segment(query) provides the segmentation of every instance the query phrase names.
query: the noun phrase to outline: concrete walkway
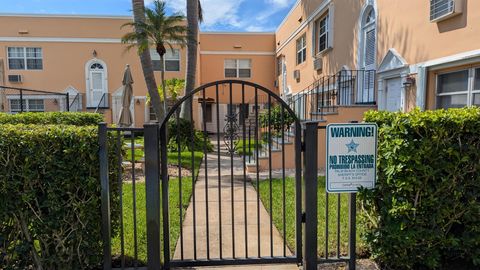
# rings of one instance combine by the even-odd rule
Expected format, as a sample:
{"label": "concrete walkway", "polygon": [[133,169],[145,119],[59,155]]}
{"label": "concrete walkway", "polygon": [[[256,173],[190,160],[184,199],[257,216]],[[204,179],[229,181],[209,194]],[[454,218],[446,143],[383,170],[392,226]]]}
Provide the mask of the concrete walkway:
{"label": "concrete walkway", "polygon": [[[257,193],[248,179],[244,181],[243,161],[242,157],[234,156],[233,163],[233,175],[230,157],[226,150],[224,145],[221,145],[220,168],[219,168],[217,152],[209,153],[206,159],[207,166],[203,163],[199,171],[199,175],[196,182],[194,196],[187,210],[183,226],[183,247],[178,239],[174,256],[175,260],[182,259],[181,249],[183,248],[183,260],[197,259],[242,258],[256,258],[259,254],[263,257],[270,257],[273,250],[273,256],[291,256],[289,249],[285,246],[285,254],[283,238],[275,227],[270,230],[270,217],[262,203],[257,201]],[[233,269],[299,269],[294,265],[270,265],[266,266],[258,265],[256,266],[240,266]],[[272,233],[273,246],[271,244],[270,233]],[[195,221],[194,218],[194,207],[195,209]],[[219,181],[219,170],[221,176]],[[196,236],[196,243],[193,242]]]}

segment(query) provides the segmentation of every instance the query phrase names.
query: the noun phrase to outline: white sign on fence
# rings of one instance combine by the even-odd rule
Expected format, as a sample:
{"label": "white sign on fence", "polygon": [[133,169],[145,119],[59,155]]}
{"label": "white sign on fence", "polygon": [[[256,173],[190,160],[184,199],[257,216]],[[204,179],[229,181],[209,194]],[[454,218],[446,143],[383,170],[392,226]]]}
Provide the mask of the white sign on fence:
{"label": "white sign on fence", "polygon": [[326,145],[327,143],[326,160],[326,186],[327,192],[335,193],[348,192],[356,192],[359,187],[370,188],[374,188],[376,179],[377,137],[377,132],[378,128],[376,124],[357,123],[355,124],[329,124],[327,127]]}

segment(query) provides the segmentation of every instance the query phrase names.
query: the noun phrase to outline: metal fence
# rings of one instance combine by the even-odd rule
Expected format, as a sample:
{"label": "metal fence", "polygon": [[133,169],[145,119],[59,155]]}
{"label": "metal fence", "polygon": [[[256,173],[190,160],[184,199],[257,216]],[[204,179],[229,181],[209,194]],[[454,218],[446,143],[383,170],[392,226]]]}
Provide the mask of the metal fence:
{"label": "metal fence", "polygon": [[20,88],[14,87],[0,86],[0,111],[3,112],[13,113],[34,112],[70,111],[71,108],[77,109],[78,105],[79,99],[75,97],[72,103],[70,99],[73,97],[66,93],[60,93],[48,91]]}
{"label": "metal fence", "polygon": [[[350,213],[346,216],[339,208],[345,209],[345,196],[336,196],[337,212],[329,204],[335,195],[322,194],[319,187],[318,164],[318,123],[310,122],[301,126],[297,118],[293,123],[286,124],[287,116],[295,113],[275,94],[258,85],[242,81],[230,80],[211,83],[200,87],[173,106],[162,125],[148,124],[142,128],[109,128],[103,123],[99,128],[101,181],[102,185],[102,217],[104,248],[104,269],[135,267],[145,267],[149,269],[167,269],[177,267],[252,264],[297,263],[307,269],[317,269],[317,264],[335,262],[348,262],[351,270],[355,268],[355,194],[349,196]],[[107,136],[109,132],[115,134],[117,143],[124,149],[116,153],[122,165],[119,179],[108,179]],[[189,99],[193,101],[194,93],[198,96],[198,104],[190,106],[192,116],[196,111],[200,116],[196,125],[184,126],[179,116],[180,105]],[[120,215],[110,216],[110,196],[120,196]],[[280,105],[279,127],[274,134],[274,109]],[[293,162],[295,170],[290,178],[286,175],[286,162]],[[117,181],[121,184],[118,191],[109,191],[109,181]],[[319,232],[316,227],[325,221],[325,232]],[[279,170],[274,170],[274,164],[280,164]],[[119,231],[111,231],[119,223]],[[247,165],[255,170],[247,172]],[[266,210],[270,215],[260,214]],[[286,242],[289,236],[293,243]]]}
{"label": "metal fence", "polygon": [[375,80],[375,70],[342,70],[336,74],[322,77],[303,90],[297,93],[288,100],[288,104],[292,108],[299,119],[304,120],[323,120],[324,115],[326,115],[337,112],[338,106],[367,105],[376,105]]}

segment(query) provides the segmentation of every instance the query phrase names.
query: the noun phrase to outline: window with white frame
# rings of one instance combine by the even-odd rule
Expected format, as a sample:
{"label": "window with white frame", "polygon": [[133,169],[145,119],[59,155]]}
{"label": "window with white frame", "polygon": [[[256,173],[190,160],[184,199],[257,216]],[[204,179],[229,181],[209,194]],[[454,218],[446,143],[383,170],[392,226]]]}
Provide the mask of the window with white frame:
{"label": "window with white frame", "polygon": [[296,50],[297,50],[296,54],[297,58],[296,59],[297,65],[303,63],[306,59],[306,34],[303,34],[296,42]]}
{"label": "window with white frame", "polygon": [[11,113],[15,113],[22,112],[22,106],[23,108],[23,112],[43,112],[45,111],[45,107],[44,100],[42,99],[30,99],[26,98],[28,99],[23,99],[23,102],[20,101],[20,99],[10,99],[10,111]]}
{"label": "window with white frame", "polygon": [[320,53],[324,51],[329,48],[329,16],[328,11],[327,13],[315,21],[314,27],[315,31],[315,51],[316,53]]}
{"label": "window with white frame", "polygon": [[224,73],[226,78],[250,78],[251,76],[251,59],[225,59],[224,64]]}
{"label": "window with white frame", "polygon": [[43,70],[43,61],[42,48],[34,47],[8,47],[7,50],[8,61],[8,65],[10,70]]}
{"label": "window with white frame", "polygon": [[[178,49],[167,49],[167,50],[163,58],[164,58],[165,70],[168,71],[180,71],[180,50]],[[162,70],[162,66],[159,54],[158,54],[154,48],[150,50],[152,61],[154,71],[160,71]]]}
{"label": "window with white frame", "polygon": [[455,1],[453,0],[430,0],[430,20],[433,21],[450,14],[454,12],[455,6]]}
{"label": "window with white frame", "polygon": [[480,67],[439,74],[437,76],[437,108],[459,108],[467,106],[480,106]]}

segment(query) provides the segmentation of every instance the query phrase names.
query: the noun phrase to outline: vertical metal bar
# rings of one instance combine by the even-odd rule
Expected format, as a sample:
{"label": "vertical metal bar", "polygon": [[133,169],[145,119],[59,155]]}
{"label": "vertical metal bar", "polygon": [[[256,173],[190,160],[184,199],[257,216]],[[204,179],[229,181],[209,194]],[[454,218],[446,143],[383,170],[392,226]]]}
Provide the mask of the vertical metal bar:
{"label": "vertical metal bar", "polygon": [[66,95],[65,93],[66,99],[66,111],[69,112],[70,110],[69,96],[68,92]]}
{"label": "vertical metal bar", "polygon": [[206,209],[205,213],[206,217],[206,241],[207,255],[207,259],[210,259],[210,253],[209,246],[210,248],[209,237],[209,211],[208,207],[209,202],[208,195],[208,166],[207,159],[208,161],[207,150],[207,137],[208,137],[206,125],[206,92],[205,94],[206,90],[205,87],[202,92],[203,92],[202,110],[203,120],[204,146],[204,159],[205,181],[205,205]]}
{"label": "vertical metal bar", "polygon": [[302,239],[303,235],[302,220],[302,212],[303,214],[302,206],[303,202],[302,197],[302,131],[301,126],[299,121],[295,121],[295,190],[296,220],[296,244],[297,264],[302,263],[303,257],[303,249],[302,245],[303,241]]}
{"label": "vertical metal bar", "polygon": [[220,148],[220,127],[219,98],[219,93],[218,84],[216,84],[216,110],[217,142],[217,150],[218,182],[218,202],[219,206],[218,210],[219,214],[219,256],[221,260],[223,258],[222,249],[222,225],[221,204],[221,187],[222,183],[221,176],[221,172],[220,167],[221,169]]}
{"label": "vertical metal bar", "polygon": [[131,155],[132,173],[132,186],[133,208],[133,225],[134,247],[134,266],[137,267],[138,263],[138,247],[137,226],[137,220],[136,199],[136,184],[135,163],[135,136],[134,131],[131,131],[130,140]]}
{"label": "vertical metal bar", "polygon": [[242,107],[241,105],[242,110],[241,112],[243,116],[242,118],[243,120],[242,126],[243,128],[242,134],[243,133],[242,139],[243,141],[243,173],[244,195],[244,223],[245,243],[245,258],[248,258],[248,230],[247,225],[248,227],[247,212],[247,187],[246,164],[246,113],[245,106],[248,106],[248,104],[245,104],[245,85],[246,84],[242,83]]}
{"label": "vertical metal bar", "polygon": [[125,269],[125,246],[124,233],[123,210],[123,191],[122,168],[122,151],[121,136],[121,132],[117,130],[117,151],[116,151],[118,162],[117,164],[118,168],[117,175],[118,173],[118,179],[117,179],[119,187],[119,195],[120,213],[119,218],[120,228],[120,232],[121,254],[121,269]]}
{"label": "vertical metal bar", "polygon": [[269,104],[268,111],[268,144],[269,166],[269,199],[270,221],[270,252],[272,258],[273,256],[273,206],[272,185],[272,143],[273,137],[272,139],[271,120],[271,96],[272,95],[268,94],[268,106]]}
{"label": "vertical metal bar", "polygon": [[282,199],[283,203],[282,205],[283,209],[282,209],[283,231],[283,256],[286,257],[286,203],[286,193],[285,188],[286,190],[285,168],[285,129],[284,127],[285,123],[284,108],[282,104],[281,107],[281,129],[282,127],[281,134],[282,156]]}
{"label": "vertical metal bar", "polygon": [[341,200],[341,195],[339,192],[337,195],[337,234],[336,232],[337,238],[337,258],[340,258],[340,222],[340,218]]}
{"label": "vertical metal bar", "polygon": [[[192,121],[191,125],[190,134],[190,143],[191,141],[190,148],[191,152],[192,178],[192,194],[193,216],[193,242],[194,256],[194,260],[198,259],[197,258],[197,254],[196,241],[197,240],[196,233],[196,202],[195,181],[195,161],[194,136],[194,126]],[[190,115],[192,115],[193,117],[193,97],[189,97],[192,99],[192,102],[190,102]]]}
{"label": "vertical metal bar", "polygon": [[[169,214],[169,179],[167,163],[167,132],[166,125],[162,125],[160,131],[160,147],[161,151],[160,155],[161,173],[162,208],[163,224],[163,235],[164,239],[163,243],[164,255],[164,269],[169,269],[170,265],[170,245]],[[192,179],[194,179],[193,176],[193,172],[192,175]],[[195,171],[192,168],[192,172]]]}
{"label": "vertical metal bar", "polygon": [[303,191],[305,198],[304,197],[305,217],[304,246],[304,263],[303,265],[305,270],[312,270],[317,269],[317,208],[317,200],[318,196],[317,191],[317,186],[318,154],[317,150],[318,146],[318,141],[317,137],[318,133],[318,122],[308,122],[306,125],[306,129],[304,135],[305,144],[304,161],[305,166]]}
{"label": "vertical metal bar", "polygon": [[255,86],[255,148],[256,156],[255,154],[256,170],[256,185],[258,190],[257,191],[257,241],[258,255],[259,259],[261,257],[260,242],[260,199],[259,195],[260,191],[259,174],[259,142],[260,144],[259,134],[258,123],[259,125],[258,116],[259,118],[258,111],[258,90]]}
{"label": "vertical metal bar", "polygon": [[182,148],[181,150],[180,134],[181,132],[180,127],[180,123],[179,110],[176,114],[176,118],[177,126],[176,124],[177,134],[177,147],[178,161],[179,189],[179,210],[180,232],[180,256],[182,261],[184,258],[184,247],[183,226],[183,204],[182,183],[182,173],[181,154]]}
{"label": "vertical metal bar", "polygon": [[[233,151],[230,151],[230,158],[231,180],[231,218],[232,240],[232,258],[235,258],[235,225],[234,218],[235,214],[234,213],[234,184],[233,157]],[[233,105],[233,101],[232,84],[230,81],[229,86],[229,103],[231,112],[229,112],[231,118],[232,117],[233,118],[234,111]],[[230,136],[230,144],[233,148],[233,136]]]}
{"label": "vertical metal bar", "polygon": [[159,146],[159,135],[158,124],[144,124],[144,140],[145,162],[145,184],[146,196],[147,246],[147,269],[152,270],[161,269],[160,229],[160,193]]}
{"label": "vertical metal bar", "polygon": [[349,270],[355,270],[356,268],[356,193],[350,193],[349,196],[349,227],[350,225],[349,234]]}
{"label": "vertical metal bar", "polygon": [[329,239],[329,194],[326,190],[325,193],[325,233],[325,259],[328,259],[329,255],[328,254],[329,247],[328,249]]}
{"label": "vertical metal bar", "polygon": [[23,97],[23,90],[20,89],[20,110],[22,114],[24,111],[23,106],[24,102]]}
{"label": "vertical metal bar", "polygon": [[99,146],[99,154],[101,189],[102,230],[103,246],[103,269],[106,270],[112,269],[111,258],[111,245],[110,212],[110,198],[109,189],[108,168],[108,164],[107,125],[106,123],[100,123],[98,128]]}

